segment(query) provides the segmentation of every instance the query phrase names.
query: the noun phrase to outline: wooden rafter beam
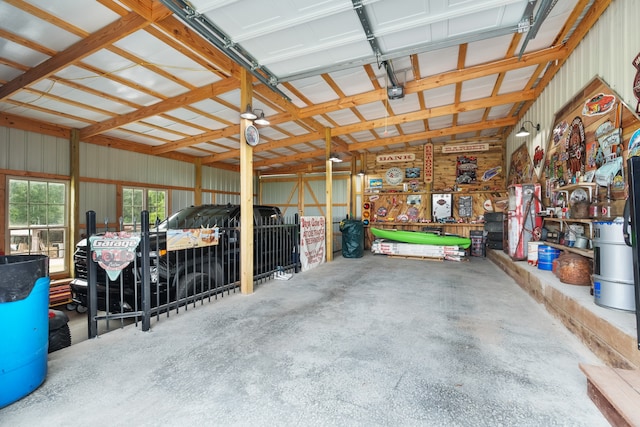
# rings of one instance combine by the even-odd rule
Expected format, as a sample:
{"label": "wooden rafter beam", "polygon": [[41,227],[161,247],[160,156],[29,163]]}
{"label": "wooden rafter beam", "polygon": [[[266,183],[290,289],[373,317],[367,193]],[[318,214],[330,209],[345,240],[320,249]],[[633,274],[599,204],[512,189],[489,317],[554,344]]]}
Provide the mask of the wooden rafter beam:
{"label": "wooden rafter beam", "polygon": [[[343,126],[332,129],[332,135],[338,136],[355,132],[371,127],[375,128],[384,126],[386,123],[390,125],[400,124],[420,120],[450,115],[456,113],[464,112],[517,102],[534,99],[535,93],[534,89],[529,91],[515,92],[497,96],[462,102],[457,105],[448,105],[414,112],[381,119],[371,120],[365,123]],[[483,128],[491,128],[495,126],[479,124]]]}
{"label": "wooden rafter beam", "polygon": [[[599,18],[609,6],[613,0],[600,0],[594,2],[591,7],[585,14],[577,27],[563,47],[567,54],[552,63],[551,63],[538,83],[535,89],[536,93],[535,99],[537,99],[566,61],[571,53],[576,49],[578,45],[595,24]],[[576,7],[572,13],[571,18],[577,20],[579,15],[581,15],[587,2],[581,1]],[[533,100],[525,103],[524,107],[519,111],[519,117],[523,117],[530,106],[533,105]]]}
{"label": "wooden rafter beam", "polygon": [[22,74],[0,87],[0,100],[4,100],[22,88],[41,80],[79,60],[142,28],[150,23],[136,13],[132,12],[124,17],[106,26],[82,40],[76,43]]}
{"label": "wooden rafter beam", "polygon": [[[460,103],[458,106],[452,105],[434,108],[407,114],[350,125],[332,128],[332,138],[371,128],[384,126],[385,120],[390,124],[398,124],[452,114],[456,112],[461,112],[533,99],[535,93],[534,89],[529,91],[518,92]],[[254,152],[279,148],[322,139],[323,133],[317,132],[270,142],[266,144],[261,144],[254,148]],[[239,150],[229,150],[228,152],[217,154],[203,158],[203,164],[206,164],[239,156]],[[376,139],[383,142],[377,145],[395,144],[404,142],[401,137]],[[495,120],[477,124],[473,130],[481,130],[492,127]],[[352,152],[357,143],[350,143],[347,148]],[[451,135],[462,132],[468,132],[459,130],[446,135]],[[412,135],[406,135],[408,139]],[[463,127],[455,127],[459,129]]]}
{"label": "wooden rafter beam", "polygon": [[52,136],[60,138],[69,139],[71,134],[71,128],[43,122],[36,120],[14,115],[7,113],[0,113],[0,125],[9,128],[14,128]]}
{"label": "wooden rafter beam", "polygon": [[190,104],[225,93],[238,87],[238,82],[233,79],[226,79],[165,100],[149,106],[141,108],[131,113],[122,115],[106,120],[95,125],[84,128],[80,131],[80,137],[84,138],[98,134],[145,118],[183,107]]}
{"label": "wooden rafter beam", "polygon": [[513,126],[517,121],[516,117],[490,121],[485,124],[481,123],[476,123],[426,131],[408,135],[386,138],[384,140],[370,141],[359,143],[355,143],[350,146],[352,152],[360,150],[366,150],[385,145],[399,144],[405,142],[411,142],[446,136],[463,133],[472,132],[486,128],[497,128],[505,126]]}
{"label": "wooden rafter beam", "polygon": [[[405,87],[405,93],[414,93],[464,81],[522,68],[541,63],[546,63],[563,57],[566,53],[564,46],[560,46],[523,55],[521,62],[517,58],[510,58],[453,71],[427,77],[408,82]],[[314,105],[310,107],[300,108],[299,117],[307,117],[312,116],[330,111],[334,111],[383,100],[387,97],[386,89],[383,88]]]}
{"label": "wooden rafter beam", "polygon": [[[165,144],[154,148],[153,154],[159,154],[175,150],[204,142],[206,142],[221,138],[225,138],[240,134],[239,125],[234,126],[228,126],[224,128],[176,141]],[[281,114],[269,118],[271,124],[275,125],[275,124],[288,122],[292,120],[291,116],[288,114]]]}
{"label": "wooden rafter beam", "polygon": [[148,21],[153,22],[160,20],[172,15],[172,12],[160,2],[156,0],[121,0],[121,3],[125,5],[143,17]]}

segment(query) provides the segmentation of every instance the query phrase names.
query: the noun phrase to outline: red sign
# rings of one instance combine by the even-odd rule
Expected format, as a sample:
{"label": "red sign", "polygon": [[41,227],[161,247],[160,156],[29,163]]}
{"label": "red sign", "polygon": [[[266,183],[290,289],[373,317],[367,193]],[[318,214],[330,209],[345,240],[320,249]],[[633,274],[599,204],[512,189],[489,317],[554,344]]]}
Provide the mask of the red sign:
{"label": "red sign", "polygon": [[433,144],[428,143],[424,145],[424,157],[423,155],[424,163],[424,183],[433,183]]}

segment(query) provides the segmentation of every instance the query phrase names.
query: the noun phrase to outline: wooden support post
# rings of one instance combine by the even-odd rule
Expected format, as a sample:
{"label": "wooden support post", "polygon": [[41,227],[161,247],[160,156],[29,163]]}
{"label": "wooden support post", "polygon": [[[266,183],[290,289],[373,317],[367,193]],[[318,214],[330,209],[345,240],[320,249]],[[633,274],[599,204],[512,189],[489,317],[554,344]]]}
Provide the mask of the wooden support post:
{"label": "wooden support post", "polygon": [[328,263],[333,260],[333,236],[332,213],[332,161],[329,160],[331,151],[331,128],[325,128],[326,168],[326,193],[325,197],[326,207],[325,221],[326,227],[326,259]]}
{"label": "wooden support post", "polygon": [[305,181],[303,173],[297,173],[298,191],[298,205],[297,209],[300,217],[304,216],[305,212],[304,207],[304,203],[305,199],[304,197],[306,181]]}
{"label": "wooden support post", "polygon": [[77,129],[72,129],[70,135],[70,159],[69,212],[69,229],[68,238],[65,244],[66,264],[68,270],[72,275],[74,271],[74,262],[72,254],[75,252],[75,243],[80,240],[80,235],[78,225],[80,222],[79,201],[80,171],[80,131]]}
{"label": "wooden support post", "polygon": [[[253,147],[246,143],[245,130],[247,126],[251,125],[251,121],[246,119],[240,119],[240,202],[241,208],[240,231],[240,246],[241,250],[240,261],[240,267],[241,271],[240,276],[241,281],[240,285],[242,294],[248,294],[253,293],[253,254],[254,250],[253,239],[253,196]],[[251,105],[252,95],[252,79],[250,73],[242,67],[240,80],[241,84],[241,102],[240,111],[244,111],[247,105]]]}
{"label": "wooden support post", "polygon": [[197,158],[194,163],[194,181],[195,179],[194,186],[194,205],[202,205],[202,160],[199,158]]}

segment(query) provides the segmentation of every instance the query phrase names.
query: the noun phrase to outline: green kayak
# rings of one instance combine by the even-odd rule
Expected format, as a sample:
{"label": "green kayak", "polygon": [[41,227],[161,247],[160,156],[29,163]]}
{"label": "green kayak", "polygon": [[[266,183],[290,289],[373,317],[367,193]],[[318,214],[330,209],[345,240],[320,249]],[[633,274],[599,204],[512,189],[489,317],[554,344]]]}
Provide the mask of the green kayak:
{"label": "green kayak", "polygon": [[465,249],[469,248],[471,244],[471,239],[455,235],[440,235],[433,233],[414,231],[407,231],[391,229],[379,229],[372,227],[370,229],[372,234],[377,237],[406,243],[445,246],[459,246]]}

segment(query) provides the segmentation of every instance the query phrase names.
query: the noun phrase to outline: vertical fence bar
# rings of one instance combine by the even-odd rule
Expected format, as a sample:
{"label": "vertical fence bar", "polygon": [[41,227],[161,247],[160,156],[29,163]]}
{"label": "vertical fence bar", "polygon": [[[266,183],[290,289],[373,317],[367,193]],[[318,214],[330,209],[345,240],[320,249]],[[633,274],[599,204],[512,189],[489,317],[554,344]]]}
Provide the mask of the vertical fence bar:
{"label": "vertical fence bar", "polygon": [[141,275],[142,287],[141,292],[143,317],[142,322],[142,330],[147,332],[150,328],[150,317],[151,303],[150,299],[151,295],[150,288],[150,259],[149,255],[150,251],[149,220],[149,213],[146,209],[141,212],[141,239],[140,243],[141,251]]}
{"label": "vertical fence bar", "polygon": [[299,215],[297,212],[294,217],[294,230],[293,228],[294,235],[294,239],[293,243],[294,249],[293,248],[294,264],[295,264],[294,269],[294,273],[300,273],[301,269],[300,256],[300,247],[299,249],[300,241],[300,220]]}
{"label": "vertical fence bar", "polygon": [[95,338],[97,335],[97,303],[98,299],[97,290],[97,265],[93,258],[91,253],[92,251],[90,240],[89,238],[96,233],[96,212],[91,210],[86,212],[86,246],[87,285],[88,321],[88,338]]}

